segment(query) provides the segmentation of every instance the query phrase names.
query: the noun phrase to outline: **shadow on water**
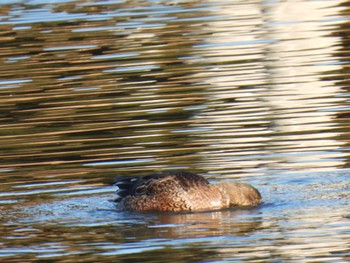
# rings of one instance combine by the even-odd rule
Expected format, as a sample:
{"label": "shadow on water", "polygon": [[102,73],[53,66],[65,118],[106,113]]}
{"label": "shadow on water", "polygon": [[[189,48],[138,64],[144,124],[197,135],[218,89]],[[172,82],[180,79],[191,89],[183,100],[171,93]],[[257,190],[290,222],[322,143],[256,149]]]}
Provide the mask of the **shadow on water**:
{"label": "shadow on water", "polygon": [[[348,20],[349,10],[347,1],[286,1],[279,2],[231,1],[42,1],[1,1],[0,6],[0,228],[0,262],[112,262],[212,262],[349,262],[350,237],[349,226],[349,127]],[[182,214],[147,214],[116,212],[110,200],[115,190],[112,186],[114,176],[141,176],[157,170],[186,169],[197,172],[214,181],[235,179],[251,183],[262,192],[264,204],[258,208]]]}

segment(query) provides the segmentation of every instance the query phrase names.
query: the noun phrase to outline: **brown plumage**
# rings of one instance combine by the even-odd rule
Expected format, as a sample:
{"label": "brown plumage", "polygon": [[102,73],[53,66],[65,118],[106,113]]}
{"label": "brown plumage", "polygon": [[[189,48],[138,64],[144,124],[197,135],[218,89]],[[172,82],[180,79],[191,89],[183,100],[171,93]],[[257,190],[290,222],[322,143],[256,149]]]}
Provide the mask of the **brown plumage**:
{"label": "brown plumage", "polygon": [[241,183],[223,182],[214,184],[210,184],[204,177],[188,172],[182,171],[171,171],[167,172],[157,173],[151,175],[137,178],[120,178],[116,184],[119,188],[117,195],[116,201],[118,209],[133,211],[171,211],[175,212],[182,211],[193,211],[214,210],[226,208],[234,206],[255,206],[261,203],[261,196],[258,190],[249,184]]}

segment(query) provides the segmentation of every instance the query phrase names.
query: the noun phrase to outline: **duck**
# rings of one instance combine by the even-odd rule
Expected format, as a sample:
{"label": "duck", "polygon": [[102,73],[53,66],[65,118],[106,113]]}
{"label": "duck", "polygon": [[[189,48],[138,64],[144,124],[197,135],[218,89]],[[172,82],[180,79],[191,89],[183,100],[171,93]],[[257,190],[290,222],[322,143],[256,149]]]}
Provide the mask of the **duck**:
{"label": "duck", "polygon": [[116,185],[118,188],[116,197],[114,201],[118,210],[122,210],[140,212],[186,212],[212,210],[218,210],[233,207],[250,207],[259,205],[263,201],[260,192],[252,185],[240,182],[220,182],[211,184],[203,176],[185,171],[164,171],[140,177],[116,177]]}

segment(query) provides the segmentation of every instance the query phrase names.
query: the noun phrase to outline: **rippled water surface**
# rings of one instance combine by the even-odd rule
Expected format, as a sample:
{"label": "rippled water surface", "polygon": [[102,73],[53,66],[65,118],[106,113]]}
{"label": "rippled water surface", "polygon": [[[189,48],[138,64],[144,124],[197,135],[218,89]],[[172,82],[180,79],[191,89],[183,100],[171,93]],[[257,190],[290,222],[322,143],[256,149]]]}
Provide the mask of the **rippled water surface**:
{"label": "rippled water surface", "polygon": [[[88,1],[10,0],[0,2],[0,228],[0,262],[350,262],[350,94],[350,26],[350,2],[333,0],[307,1]],[[251,183],[262,192],[264,203],[258,208],[195,213],[136,213],[115,211],[112,201],[116,187],[112,186],[115,176],[141,176],[155,171],[182,169],[202,174],[211,181],[236,180]]]}

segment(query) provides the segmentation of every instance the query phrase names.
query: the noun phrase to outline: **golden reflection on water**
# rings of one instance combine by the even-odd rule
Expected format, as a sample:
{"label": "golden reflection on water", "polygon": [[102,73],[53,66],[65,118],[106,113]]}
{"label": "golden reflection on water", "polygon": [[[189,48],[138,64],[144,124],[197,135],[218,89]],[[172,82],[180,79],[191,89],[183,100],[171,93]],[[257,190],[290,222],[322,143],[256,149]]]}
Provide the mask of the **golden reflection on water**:
{"label": "golden reflection on water", "polygon": [[[173,253],[181,247],[182,259],[195,258],[203,262],[203,251],[209,251],[213,259],[254,259],[269,259],[306,262],[308,258],[323,260],[331,249],[336,260],[341,260],[348,243],[344,242],[348,234],[341,210],[348,200],[347,176],[343,176],[345,183],[335,183],[328,192],[327,179],[340,169],[349,167],[348,29],[348,7],[340,1],[298,1],[277,2],[233,1],[188,1],[153,2],[117,1],[104,2],[94,1],[12,3],[0,4],[0,169],[2,182],[0,188],[1,215],[16,217],[11,211],[24,207],[47,206],[46,212],[53,210],[54,225],[72,222],[66,215],[84,220],[91,216],[80,203],[112,191],[103,185],[111,184],[115,175],[142,175],[155,170],[170,169],[189,169],[209,176],[216,180],[238,178],[255,183],[264,193],[265,206],[261,210],[246,212],[254,219],[245,220],[244,213],[229,211],[155,217],[145,226],[145,217],[134,221],[124,218],[129,227],[121,234],[124,224],[110,235],[99,217],[91,225],[103,227],[95,237],[91,228],[73,230],[81,245],[66,259],[74,261],[87,240],[93,236],[95,243],[85,250],[87,258],[97,256],[99,250],[111,256],[115,253],[129,261],[136,258],[130,254],[129,238],[138,239],[137,249],[154,263],[154,251]],[[21,247],[20,236],[38,242],[58,236],[38,227],[37,232],[45,231],[38,239],[31,239],[31,231],[5,228],[5,234],[0,241],[0,250],[8,244]],[[308,199],[328,201],[334,198],[335,206],[326,210],[321,204],[299,216],[297,207]],[[66,238],[56,253],[66,253],[74,242],[67,229],[60,229]],[[293,179],[303,187],[310,180],[316,180],[314,187],[291,192]],[[9,250],[9,255],[36,255],[38,248],[34,252]],[[64,203],[74,195],[86,197],[71,206]],[[291,205],[289,213],[282,208],[276,211],[274,206],[284,206]],[[314,172],[331,171],[325,176],[316,177]],[[326,244],[320,239],[335,234]],[[144,249],[151,242],[149,255]],[[73,212],[68,211],[71,207],[81,207]],[[155,237],[167,239],[163,244]],[[145,231],[141,239],[137,231]],[[320,210],[327,211],[317,218]],[[58,207],[66,207],[61,214]],[[102,205],[94,204],[97,211]],[[105,239],[112,240],[107,246]]]}
{"label": "golden reflection on water", "polygon": [[[203,56],[209,59],[219,58],[221,64],[225,61],[236,62],[233,66],[217,65],[205,80],[211,87],[208,91],[210,95],[206,105],[214,110],[199,115],[202,125],[209,125],[216,133],[203,134],[204,140],[212,145],[213,150],[206,152],[205,169],[219,173],[225,167],[225,173],[234,173],[238,166],[248,168],[265,164],[273,169],[284,168],[320,171],[330,170],[343,165],[347,154],[340,151],[345,143],[336,139],[339,134],[337,128],[338,124],[334,122],[337,109],[347,100],[336,95],[341,91],[341,87],[336,87],[334,81],[323,81],[322,73],[339,70],[342,65],[336,63],[337,59],[335,55],[338,48],[339,39],[329,37],[329,32],[322,30],[331,25],[316,22],[334,16],[335,11],[339,12],[343,9],[333,2],[308,2],[298,1],[267,5],[263,14],[259,14],[260,6],[248,5],[244,6],[234,5],[215,10],[220,13],[243,13],[261,19],[250,19],[248,24],[244,20],[231,23],[224,21],[209,21],[211,28],[219,37],[206,39],[208,44],[203,46]],[[256,149],[261,149],[260,154],[265,156],[276,155],[267,163],[258,157],[256,161],[234,160],[236,153],[243,155],[257,155]],[[243,45],[228,49],[227,43],[239,43],[239,41],[250,41],[253,46]],[[234,166],[225,162],[229,157],[235,162]],[[245,39],[240,38],[241,31],[252,33],[245,35]],[[237,69],[245,69],[237,74]],[[299,11],[302,4],[303,12]],[[250,56],[251,51],[256,57]],[[249,130],[243,127],[249,125]],[[235,29],[239,24],[240,30]],[[249,146],[255,149],[250,151]],[[334,27],[334,23],[329,23]]]}

